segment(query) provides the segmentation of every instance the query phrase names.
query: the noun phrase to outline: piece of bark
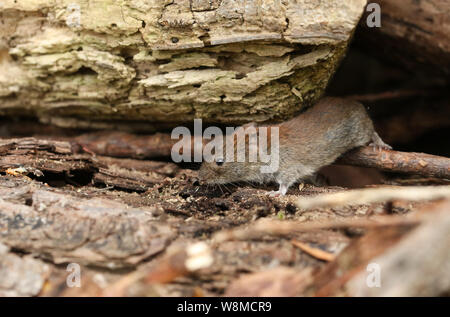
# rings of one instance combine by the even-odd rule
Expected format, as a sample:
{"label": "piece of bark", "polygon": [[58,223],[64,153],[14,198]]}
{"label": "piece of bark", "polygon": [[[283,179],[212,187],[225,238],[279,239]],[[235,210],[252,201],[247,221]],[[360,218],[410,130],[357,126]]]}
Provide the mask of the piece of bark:
{"label": "piece of bark", "polygon": [[93,167],[89,155],[75,153],[71,143],[67,142],[55,141],[30,138],[24,138],[20,139],[10,139],[0,140],[0,171],[4,171],[9,168],[28,168],[39,177],[42,173],[40,170],[56,173],[68,172],[78,170],[83,170],[90,171]]}
{"label": "piece of bark", "polygon": [[221,123],[278,120],[286,119],[303,107],[311,104],[322,95],[328,82],[346,51],[347,45],[364,10],[366,0],[330,0],[318,4],[303,0],[245,2],[238,0],[209,1],[205,0],[146,1],[142,0],[120,3],[116,1],[65,1],[56,3],[52,0],[26,1],[3,0],[0,9],[0,16],[3,22],[0,32],[0,114],[12,116],[22,115],[38,117],[42,121],[65,127],[114,129],[124,125],[133,130],[154,131],[156,127],[178,125],[194,118],[203,118],[206,122]]}
{"label": "piece of bark", "polygon": [[0,297],[33,296],[38,295],[41,291],[47,278],[50,273],[50,266],[42,261],[35,259],[30,255],[22,256],[12,253],[6,245],[0,243]]}
{"label": "piece of bark", "polygon": [[96,157],[95,162],[98,163],[98,170],[93,174],[92,179],[93,184],[100,184],[118,189],[123,189],[136,192],[145,192],[154,185],[163,182],[167,176],[174,176],[178,169],[175,164],[160,162],[142,161],[127,159],[118,159],[106,157]]}
{"label": "piece of bark", "polygon": [[[129,159],[118,159],[92,155],[90,150],[85,149],[75,142],[60,141],[30,138],[10,139],[0,140],[0,172],[15,175],[24,175],[50,182],[55,178],[73,185],[78,186],[91,183],[108,187],[140,192],[144,192],[154,185],[160,183],[168,176],[173,176],[179,171],[175,164],[162,162],[144,161]],[[110,154],[121,155],[114,151]],[[150,143],[150,152],[154,149]]]}
{"label": "piece of bark", "polygon": [[292,244],[300,249],[304,252],[320,260],[327,261],[327,262],[331,261],[335,259],[335,255],[329,252],[322,250],[323,249],[313,247],[305,243],[303,243],[294,239],[291,242]]}
{"label": "piece of bark", "polygon": [[124,296],[130,288],[140,283],[151,284],[162,284],[172,282],[178,278],[192,274],[202,269],[208,268],[212,265],[214,260],[209,246],[206,243],[201,242],[188,245],[184,243],[170,246],[165,255],[160,258],[151,265],[137,271],[128,274],[104,290],[101,296]]}
{"label": "piece of bark", "polygon": [[148,159],[151,158],[165,158],[170,157],[172,147],[175,142],[169,134],[159,133],[148,135],[138,135],[122,132],[115,132],[108,131],[104,132],[90,133],[83,134],[75,138],[77,142],[96,154],[107,156],[126,158]]}
{"label": "piece of bark", "polygon": [[0,182],[0,219],[4,219],[0,224],[0,241],[9,246],[19,250],[35,253],[56,263],[72,262],[114,268],[135,265],[141,261],[164,250],[174,236],[174,231],[164,222],[155,220],[155,213],[159,213],[154,207],[134,208],[119,202],[105,199],[95,198],[90,199],[44,189],[34,184],[27,185],[19,180],[9,180],[2,178]]}
{"label": "piece of bark", "polygon": [[406,4],[404,0],[378,0],[369,2],[379,3],[381,10],[381,27],[367,27],[366,16],[361,19],[361,29],[358,34],[364,44],[371,53],[375,53],[395,63],[400,63],[415,74],[418,70],[440,74],[448,78],[450,71],[450,3],[446,0],[432,0],[410,1]]}

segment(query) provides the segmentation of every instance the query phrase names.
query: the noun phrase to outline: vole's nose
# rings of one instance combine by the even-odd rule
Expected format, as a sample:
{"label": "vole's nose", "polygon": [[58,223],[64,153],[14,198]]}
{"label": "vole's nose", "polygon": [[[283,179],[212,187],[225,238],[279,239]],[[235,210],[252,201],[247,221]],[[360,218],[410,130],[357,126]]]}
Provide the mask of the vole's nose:
{"label": "vole's nose", "polygon": [[199,180],[201,179],[195,178],[192,180],[193,186],[198,186],[202,185],[202,182]]}

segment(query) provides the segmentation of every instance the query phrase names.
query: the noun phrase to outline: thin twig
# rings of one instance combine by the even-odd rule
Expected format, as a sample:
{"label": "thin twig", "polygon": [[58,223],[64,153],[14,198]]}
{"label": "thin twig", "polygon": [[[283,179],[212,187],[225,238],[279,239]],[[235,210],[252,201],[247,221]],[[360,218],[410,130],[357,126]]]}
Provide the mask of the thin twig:
{"label": "thin twig", "polygon": [[317,248],[314,248],[306,244],[296,240],[291,240],[291,243],[306,253],[320,260],[326,261],[329,262],[334,260],[335,259],[335,255],[333,254]]}
{"label": "thin twig", "polygon": [[295,202],[296,206],[303,210],[327,207],[332,207],[348,205],[362,205],[396,200],[419,201],[428,201],[446,198],[450,198],[450,186],[418,186],[398,187],[391,186],[387,187],[371,188],[364,189],[350,190],[334,193],[321,194],[314,197],[304,197],[300,198]]}

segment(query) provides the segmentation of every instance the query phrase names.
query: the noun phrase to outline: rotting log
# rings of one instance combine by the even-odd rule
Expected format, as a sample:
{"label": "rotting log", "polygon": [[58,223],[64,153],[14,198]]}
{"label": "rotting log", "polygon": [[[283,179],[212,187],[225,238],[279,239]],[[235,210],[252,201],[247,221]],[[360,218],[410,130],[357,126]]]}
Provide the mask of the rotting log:
{"label": "rotting log", "polygon": [[318,3],[307,0],[261,1],[223,0],[176,0],[172,1],[152,0],[103,1],[67,0],[55,2],[50,0],[21,1],[3,0],[0,5],[0,115],[16,116],[21,115],[34,116],[45,122],[65,127],[98,128],[114,128],[124,123],[134,130],[153,130],[159,127],[177,125],[197,117],[211,123],[238,123],[254,121],[284,120],[319,98],[344,54],[355,27],[364,11],[365,0],[329,0]]}
{"label": "rotting log", "polygon": [[56,190],[31,181],[0,177],[0,242],[14,249],[36,254],[55,263],[73,262],[111,268],[117,268],[133,266],[146,259],[164,250],[175,236],[174,230],[164,222],[157,220],[156,216],[159,211],[154,207],[133,208],[126,204],[109,199],[80,197],[76,192],[69,193]]}
{"label": "rotting log", "polygon": [[175,164],[150,161],[145,162],[131,159],[117,159],[108,157],[96,156],[85,152],[74,142],[34,139],[36,138],[23,138],[21,139],[14,139],[0,140],[0,172],[16,176],[23,175],[44,180],[55,178],[78,186],[90,183],[108,187],[139,192],[143,192],[153,185],[161,182],[168,176],[174,176],[178,169]]}

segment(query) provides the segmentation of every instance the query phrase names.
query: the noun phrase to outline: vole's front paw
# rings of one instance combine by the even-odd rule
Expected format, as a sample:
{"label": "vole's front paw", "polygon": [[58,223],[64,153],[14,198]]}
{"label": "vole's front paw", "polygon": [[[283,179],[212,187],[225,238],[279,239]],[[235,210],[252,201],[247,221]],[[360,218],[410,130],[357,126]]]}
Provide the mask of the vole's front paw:
{"label": "vole's front paw", "polygon": [[268,191],[270,192],[266,192],[266,196],[267,195],[270,197],[278,197],[282,196],[282,193],[279,191]]}
{"label": "vole's front paw", "polygon": [[384,143],[382,144],[384,145],[382,145],[375,143],[371,143],[368,145],[372,147],[374,151],[388,150],[392,150],[392,147]]}
{"label": "vole's front paw", "polygon": [[368,145],[374,148],[374,150],[378,150],[379,151],[384,149],[385,150],[392,150],[392,147],[384,142],[379,136],[375,131],[372,137],[372,142]]}

